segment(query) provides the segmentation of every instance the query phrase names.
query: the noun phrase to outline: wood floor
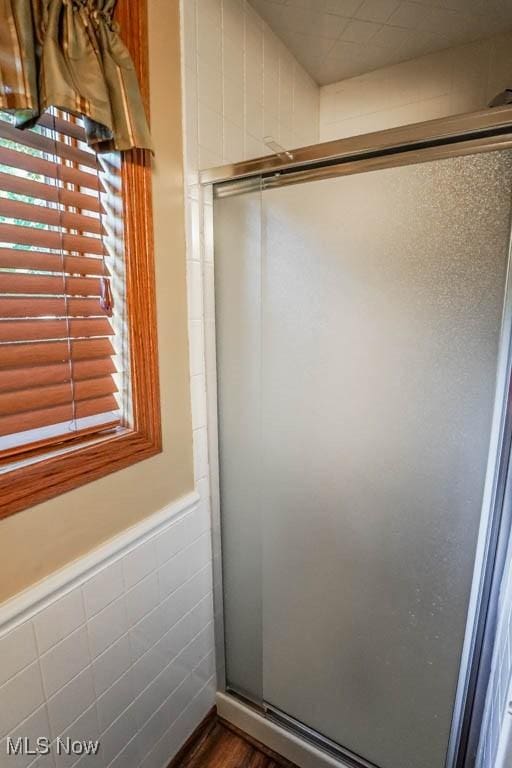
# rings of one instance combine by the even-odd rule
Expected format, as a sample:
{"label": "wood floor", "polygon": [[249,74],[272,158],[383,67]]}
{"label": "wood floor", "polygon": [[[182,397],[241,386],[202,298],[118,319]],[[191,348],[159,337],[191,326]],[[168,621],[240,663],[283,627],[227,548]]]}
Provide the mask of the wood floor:
{"label": "wood floor", "polygon": [[292,763],[277,755],[267,748],[248,737],[233,726],[219,719],[213,711],[201,728],[185,746],[181,752],[172,762],[170,768],[297,768]]}

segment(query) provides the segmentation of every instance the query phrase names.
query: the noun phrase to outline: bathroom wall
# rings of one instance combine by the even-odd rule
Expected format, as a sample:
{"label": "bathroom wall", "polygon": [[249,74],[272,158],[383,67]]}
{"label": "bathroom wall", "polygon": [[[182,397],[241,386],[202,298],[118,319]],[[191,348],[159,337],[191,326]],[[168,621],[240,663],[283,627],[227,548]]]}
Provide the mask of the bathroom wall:
{"label": "bathroom wall", "polygon": [[488,39],[435,53],[322,87],[320,101],[320,141],[328,141],[352,135],[381,130],[411,123],[485,108],[493,97],[506,87],[512,87],[512,32]]}
{"label": "bathroom wall", "polygon": [[129,526],[159,510],[194,488],[188,346],[182,150],[179,15],[179,0],[150,0],[149,5],[149,53],[152,131],[155,148],[153,180],[156,278],[163,441],[163,452],[159,455],[0,521],[0,602],[31,585],[107,540]]}
{"label": "bathroom wall", "polygon": [[[209,507],[192,494],[157,513],[40,584],[28,594],[18,596],[0,607],[0,768],[68,768],[89,765],[99,768],[164,768],[213,705],[216,690],[212,613]],[[7,738],[15,743],[18,737],[30,739],[29,746],[34,751],[37,738],[48,739],[50,755],[7,755]],[[58,754],[58,741],[69,739],[101,742],[95,756]]]}
{"label": "bathroom wall", "polygon": [[197,169],[243,160],[270,153],[261,140],[268,134],[287,148],[318,141],[319,89],[290,53],[246,0],[182,0],[183,46],[183,75],[185,99],[185,123],[186,167],[190,182],[195,183]]}

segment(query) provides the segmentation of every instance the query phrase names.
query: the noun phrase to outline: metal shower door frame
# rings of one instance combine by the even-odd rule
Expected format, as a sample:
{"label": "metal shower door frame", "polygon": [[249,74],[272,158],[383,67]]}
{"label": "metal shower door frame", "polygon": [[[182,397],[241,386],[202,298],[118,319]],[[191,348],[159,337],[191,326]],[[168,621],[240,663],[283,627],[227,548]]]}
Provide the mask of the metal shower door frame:
{"label": "metal shower door frame", "polygon": [[[202,222],[207,261],[214,265],[213,242],[213,199],[259,188],[263,190],[278,186],[448,158],[512,148],[512,107],[506,106],[406,126],[293,150],[291,159],[272,155],[201,172]],[[510,243],[493,418],[480,526],[459,677],[445,768],[474,768],[497,623],[497,594],[504,568],[503,543],[512,528],[512,511],[508,502],[512,483],[509,467],[512,439],[512,295],[511,247]],[[213,269],[203,271],[213,316],[205,329],[209,454],[214,576],[215,628],[218,659],[218,690],[228,693],[225,671],[225,663],[219,475],[214,295]],[[347,753],[347,757],[354,766],[365,765]]]}

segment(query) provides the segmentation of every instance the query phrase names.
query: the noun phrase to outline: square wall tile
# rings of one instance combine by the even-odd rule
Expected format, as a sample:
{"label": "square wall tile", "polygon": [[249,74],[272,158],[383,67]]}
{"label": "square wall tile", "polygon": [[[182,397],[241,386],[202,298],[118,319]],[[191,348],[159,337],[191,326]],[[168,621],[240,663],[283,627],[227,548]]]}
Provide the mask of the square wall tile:
{"label": "square wall tile", "polygon": [[[223,106],[223,89],[222,68],[213,67],[209,61],[202,58],[198,60],[198,75],[197,92],[198,102],[202,103],[218,114],[222,114]],[[204,126],[203,122],[205,113],[198,111],[196,117],[198,124],[198,131],[197,135],[200,136],[200,128],[203,127],[204,134]],[[197,104],[194,108],[197,109]]]}
{"label": "square wall tile", "polygon": [[27,667],[0,687],[0,736],[8,735],[11,729],[24,720],[43,704],[44,698],[41,676],[37,661]]}
{"label": "square wall tile", "polygon": [[93,658],[99,655],[124,634],[128,631],[129,625],[125,599],[123,596],[112,603],[89,621],[88,626],[88,630],[91,654]]}
{"label": "square wall tile", "polygon": [[96,693],[98,697],[104,692],[120,677],[129,669],[132,664],[132,657],[130,644],[128,635],[124,635],[114,643],[103,653],[93,661],[93,675]]}
{"label": "square wall tile", "polygon": [[213,154],[222,155],[222,115],[221,111],[214,110],[209,104],[200,97],[199,104],[199,145]]}
{"label": "square wall tile", "polygon": [[193,429],[197,429],[206,426],[207,419],[206,416],[206,387],[204,374],[191,376],[191,395],[192,417],[192,423]]}
{"label": "square wall tile", "polygon": [[190,371],[191,375],[198,375],[204,373],[204,339],[203,322],[195,320],[189,324],[189,343],[190,365]]}
{"label": "square wall tile", "polygon": [[155,539],[152,538],[144,543],[136,547],[124,557],[122,563],[123,567],[125,587],[129,590],[135,585],[151,573],[157,567],[156,554],[156,546]]}
{"label": "square wall tile", "polygon": [[156,543],[157,547],[157,558],[160,566],[167,561],[188,544],[188,516],[183,516],[174,522],[163,531],[159,535]]}
{"label": "square wall tile", "polygon": [[37,655],[33,625],[30,621],[21,625],[0,638],[0,685],[1,685],[35,660]]}
{"label": "square wall tile", "polygon": [[206,426],[193,431],[194,466],[194,474],[196,482],[205,477],[208,473],[208,436]]}
{"label": "square wall tile", "polygon": [[90,657],[86,627],[81,627],[40,657],[41,672],[46,696],[50,697],[77,675],[90,664]]}
{"label": "square wall tile", "polygon": [[57,738],[94,703],[95,699],[92,671],[89,666],[47,701],[50,725],[52,732],[53,738]]}
{"label": "square wall tile", "polygon": [[73,590],[43,610],[34,617],[34,625],[39,652],[43,653],[72,632],[85,622],[85,616],[81,590]]}
{"label": "square wall tile", "polygon": [[121,560],[101,570],[97,575],[87,581],[83,587],[84,600],[87,617],[90,618],[116,599],[123,593],[124,588],[122,567]]}
{"label": "square wall tile", "polygon": [[194,261],[187,261],[187,279],[188,301],[189,320],[192,322],[202,322],[203,316],[203,298],[202,275],[202,267],[200,262]]}
{"label": "square wall tile", "polygon": [[135,697],[134,678],[132,669],[129,669],[126,673],[115,682],[97,701],[97,710],[100,729],[102,731],[106,730],[132,703]]}
{"label": "square wall tile", "polygon": [[[28,718],[11,730],[8,735],[12,743],[16,743],[18,738],[27,739],[31,750],[36,748],[38,738],[46,739],[51,743],[51,734],[46,706],[44,704]],[[22,755],[5,757],[7,752],[7,741],[0,740],[0,764],[8,768],[25,768],[29,766],[33,766],[34,756],[26,754]],[[53,757],[50,755],[44,757],[47,763],[46,768],[53,765]]]}
{"label": "square wall tile", "polygon": [[126,600],[128,619],[131,626],[137,624],[144,616],[152,611],[158,605],[159,599],[159,590],[157,573],[153,572],[134,587],[126,594]]}
{"label": "square wall tile", "polygon": [[[62,735],[63,740],[71,739],[71,740],[91,742],[100,740],[100,733],[95,706],[91,706],[74,722],[70,726]],[[64,754],[58,755],[54,749],[55,756],[55,760],[57,768],[71,768],[78,764],[76,756]],[[90,758],[90,764],[91,768],[98,766],[106,766],[103,753],[103,746],[100,742],[98,753]]]}

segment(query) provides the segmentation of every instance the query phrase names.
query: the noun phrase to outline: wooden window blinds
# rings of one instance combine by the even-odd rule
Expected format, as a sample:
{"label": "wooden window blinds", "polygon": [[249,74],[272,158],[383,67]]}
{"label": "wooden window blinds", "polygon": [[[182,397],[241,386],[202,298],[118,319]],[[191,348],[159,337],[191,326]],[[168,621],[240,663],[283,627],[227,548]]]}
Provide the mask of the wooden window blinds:
{"label": "wooden window blinds", "polygon": [[6,116],[0,116],[0,457],[15,454],[33,447],[75,439],[80,435],[113,429],[121,423],[119,390],[120,348],[120,328],[113,297],[121,288],[112,283],[104,207],[104,180],[97,155],[86,146],[83,127],[79,121],[62,113],[45,115],[34,129],[22,131],[13,127]]}

